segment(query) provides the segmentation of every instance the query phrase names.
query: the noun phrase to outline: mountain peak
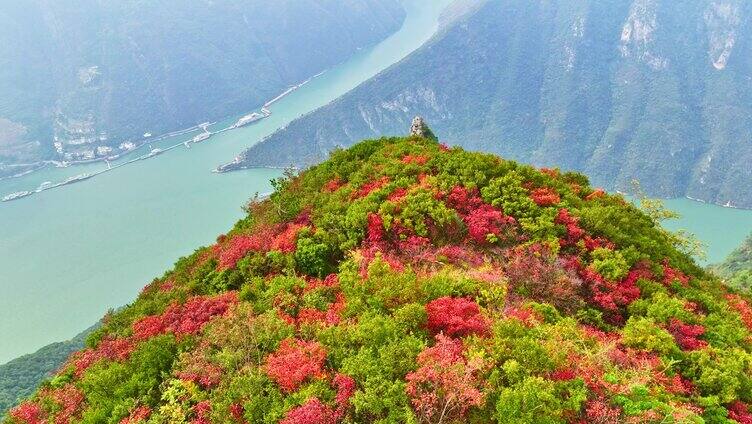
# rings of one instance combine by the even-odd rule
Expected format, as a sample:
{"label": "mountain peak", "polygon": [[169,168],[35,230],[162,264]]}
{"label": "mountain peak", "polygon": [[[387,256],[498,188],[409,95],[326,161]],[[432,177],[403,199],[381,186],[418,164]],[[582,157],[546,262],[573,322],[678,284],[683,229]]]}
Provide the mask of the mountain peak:
{"label": "mountain peak", "polygon": [[415,116],[412,121],[409,135],[421,137],[437,141],[437,138],[421,116]]}

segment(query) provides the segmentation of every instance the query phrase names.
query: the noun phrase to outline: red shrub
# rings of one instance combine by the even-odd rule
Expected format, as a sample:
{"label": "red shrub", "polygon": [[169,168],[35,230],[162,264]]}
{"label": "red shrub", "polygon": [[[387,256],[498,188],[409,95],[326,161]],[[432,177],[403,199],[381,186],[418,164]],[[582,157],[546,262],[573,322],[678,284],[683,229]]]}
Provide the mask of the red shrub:
{"label": "red shrub", "polygon": [[480,197],[477,189],[469,190],[462,186],[454,186],[451,190],[445,197],[445,201],[447,206],[454,209],[463,217],[475,210],[481,207],[484,203]]}
{"label": "red shrub", "polygon": [[662,263],[664,274],[663,284],[668,285],[677,280],[681,285],[686,286],[689,282],[689,277],[682,272],[678,270],[671,267],[667,258]]}
{"label": "red shrub", "polygon": [[174,304],[169,307],[160,316],[147,316],[133,324],[133,337],[137,340],[145,340],[161,333],[172,333],[178,336],[198,333],[213,317],[224,314],[238,301],[236,292],[232,291],[216,296],[197,296],[190,299],[183,305]]}
{"label": "red shrub", "polygon": [[307,226],[299,224],[291,224],[286,226],[284,230],[278,235],[274,239],[271,245],[270,249],[280,251],[284,253],[290,253],[295,252],[298,232]]}
{"label": "red shrub", "polygon": [[374,191],[380,189],[389,183],[390,181],[388,177],[384,176],[377,180],[367,182],[360,187],[352,196],[353,199],[357,198],[361,198],[366,196]]}
{"label": "red shrub", "polygon": [[[343,413],[349,406],[349,402],[356,389],[356,382],[352,377],[342,374],[337,374],[333,380],[333,384],[336,389],[336,394],[335,401],[337,405],[338,412],[342,411]],[[342,415],[340,412],[338,415]]]}
{"label": "red shrub", "polygon": [[619,408],[610,406],[606,400],[602,399],[587,401],[586,408],[586,414],[587,422],[593,424],[620,424],[620,419],[621,411]]}
{"label": "red shrub", "polygon": [[411,164],[413,163],[417,165],[423,165],[427,162],[429,158],[427,156],[423,155],[411,155],[407,154],[409,155],[404,156],[402,160],[402,163],[407,164]]}
{"label": "red shrub", "polygon": [[510,293],[523,296],[541,302],[550,303],[564,311],[574,311],[581,305],[582,300],[579,294],[581,283],[574,273],[563,269],[559,263],[558,258],[547,245],[539,244],[535,244],[507,250],[504,255],[504,271],[508,279]]}
{"label": "red shrub", "polygon": [[326,350],[317,342],[310,342],[294,339],[284,339],[276,351],[267,357],[265,368],[267,374],[286,392],[293,392],[305,381],[310,378],[320,378],[324,376],[323,368],[326,357]]}
{"label": "red shrub", "polygon": [[561,198],[557,192],[550,188],[542,187],[533,190],[530,196],[533,201],[539,206],[545,207],[548,206],[553,206],[561,202]]}
{"label": "red shrub", "polygon": [[184,367],[184,369],[177,372],[176,375],[179,379],[197,384],[204,389],[210,389],[215,387],[221,382],[223,371],[221,367],[208,361],[203,355],[198,354],[189,356],[188,362]]}
{"label": "red shrub", "polygon": [[58,406],[60,408],[55,417],[54,424],[68,424],[79,416],[83,406],[85,398],[84,394],[72,384],[68,384],[63,387],[55,390],[51,393],[51,397]]}
{"label": "red shrub", "polygon": [[555,371],[550,375],[550,379],[554,381],[567,381],[575,379],[577,376],[575,372],[571,369],[560,369]]}
{"label": "red shrub", "polygon": [[740,295],[729,294],[725,296],[730,305],[733,309],[739,313],[742,321],[749,330],[752,331],[752,308]]}
{"label": "red shrub", "polygon": [[334,192],[341,188],[344,184],[341,179],[337,176],[331,180],[326,183],[323,188],[325,192]]}
{"label": "red shrub", "polygon": [[748,405],[738,400],[727,406],[729,413],[729,418],[736,421],[741,424],[752,424],[752,412],[750,412]]}
{"label": "red shrub", "polygon": [[531,309],[527,308],[522,308],[510,307],[505,310],[504,315],[509,318],[514,318],[522,322],[525,326],[530,327],[534,326],[538,322],[542,321],[540,317],[536,312]]}
{"label": "red shrub", "polygon": [[148,419],[151,414],[151,409],[147,406],[139,406],[130,412],[129,416],[121,420],[119,424],[136,424],[144,422]]}
{"label": "red shrub", "polygon": [[368,224],[367,225],[367,236],[366,240],[372,244],[377,244],[383,242],[385,238],[385,232],[382,219],[380,215],[373,213],[369,213],[367,217]]}
{"label": "red shrub", "polygon": [[599,198],[605,197],[606,194],[604,190],[600,188],[597,188],[591,193],[587,196],[586,195],[585,200],[590,201]]}
{"label": "red shrub", "polygon": [[239,260],[246,256],[249,252],[267,252],[270,248],[270,243],[275,237],[271,230],[268,229],[252,235],[237,235],[227,241],[222,245],[218,245],[214,249],[219,251],[218,265],[219,269],[227,269],[234,268]]}
{"label": "red shrub", "polygon": [[585,236],[586,232],[581,228],[579,226],[579,218],[572,216],[566,208],[559,209],[554,223],[565,226],[567,233],[567,238],[562,241],[562,245],[574,245]]}
{"label": "red shrub", "polygon": [[485,204],[470,212],[467,216],[463,217],[463,220],[467,226],[469,235],[471,239],[480,244],[488,244],[487,235],[492,234],[498,238],[508,238],[510,230],[516,222],[512,217],[506,216],[500,211],[487,204]]}
{"label": "red shrub", "polygon": [[467,361],[463,354],[463,346],[461,341],[451,339],[440,334],[435,345],[423,351],[417,358],[419,369],[406,375],[407,385],[406,391],[416,411],[424,422],[437,422],[434,420],[442,415],[447,422],[463,422],[463,418],[471,407],[482,405],[484,397],[481,391],[483,383],[478,374],[483,364],[479,361]]}
{"label": "red shrub", "polygon": [[244,416],[244,408],[241,404],[235,403],[231,405],[230,404],[229,411],[230,409],[230,414],[232,417],[236,422],[245,423]]}
{"label": "red shrub", "polygon": [[675,318],[672,318],[668,327],[668,331],[673,335],[676,342],[683,350],[695,350],[703,348],[708,345],[706,342],[697,338],[705,333],[705,328],[700,325],[692,325],[686,324]]}
{"label": "red shrub", "polygon": [[386,199],[392,202],[397,202],[404,198],[407,195],[408,191],[407,189],[402,187],[397,187]]}
{"label": "red shrub", "polygon": [[426,305],[427,314],[428,316],[427,325],[430,331],[435,334],[442,332],[451,337],[460,337],[472,334],[484,335],[488,333],[489,325],[485,318],[481,314],[478,305],[472,299],[462,298],[443,297],[434,300]]}
{"label": "red shrub", "polygon": [[325,405],[317,398],[310,399],[304,404],[290,410],[280,424],[334,424],[337,420],[335,416],[335,412],[329,407]]}
{"label": "red shrub", "polygon": [[28,401],[20,404],[9,412],[9,416],[21,423],[26,424],[46,424],[46,415],[38,404]]}
{"label": "red shrub", "polygon": [[104,339],[95,349],[86,349],[73,355],[70,361],[74,368],[74,373],[77,377],[81,377],[88,368],[95,363],[101,360],[123,361],[128,358],[134,347],[131,341],[124,339]]}
{"label": "red shrub", "polygon": [[193,408],[195,418],[191,422],[191,424],[211,424],[210,415],[212,410],[210,401],[205,400],[196,404]]}

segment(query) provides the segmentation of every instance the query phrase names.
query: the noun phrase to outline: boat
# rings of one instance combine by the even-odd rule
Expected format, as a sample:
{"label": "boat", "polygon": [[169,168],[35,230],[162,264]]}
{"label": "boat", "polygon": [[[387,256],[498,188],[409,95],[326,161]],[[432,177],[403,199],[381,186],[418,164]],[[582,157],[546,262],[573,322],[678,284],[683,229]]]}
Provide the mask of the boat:
{"label": "boat", "polygon": [[70,177],[64,181],[61,185],[71,184],[74,183],[82,181],[92,177],[93,175],[88,173],[85,173]]}
{"label": "boat", "polygon": [[244,116],[239,119],[233,126],[233,128],[239,128],[267,117],[269,115],[262,114],[255,112]]}
{"label": "boat", "polygon": [[28,191],[18,191],[20,192],[15,192],[8,195],[2,198],[2,201],[5,202],[19,199],[28,196],[32,194],[32,192]]}
{"label": "boat", "polygon": [[156,156],[164,152],[163,151],[163,150],[159,148],[155,148],[150,151],[150,153],[146,156],[151,157]]}
{"label": "boat", "polygon": [[197,135],[191,140],[193,143],[197,143],[206,140],[211,137],[212,134],[209,132],[203,132],[203,133]]}

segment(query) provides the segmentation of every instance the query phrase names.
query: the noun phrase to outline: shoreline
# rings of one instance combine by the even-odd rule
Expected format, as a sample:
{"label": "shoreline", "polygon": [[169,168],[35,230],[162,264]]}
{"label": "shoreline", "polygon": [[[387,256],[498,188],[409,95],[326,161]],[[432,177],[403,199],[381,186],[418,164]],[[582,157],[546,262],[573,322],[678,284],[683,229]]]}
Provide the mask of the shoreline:
{"label": "shoreline", "polygon": [[[111,156],[80,161],[66,162],[47,160],[39,162],[39,166],[15,175],[0,178],[0,180],[15,178],[19,178],[45,168],[51,165],[62,168],[79,165],[103,162],[107,164],[107,168],[95,172],[78,174],[59,182],[37,187],[36,189],[6,194],[5,197],[0,197],[0,201],[7,202],[18,200],[36,194],[93,178],[122,167],[157,156],[183,146],[189,150],[191,144],[203,142],[212,136],[253,124],[272,115],[269,108],[275,103],[326,72],[326,69],[300,83],[289,87],[280,94],[265,103],[259,110],[263,111],[262,118],[240,126],[236,123],[213,132],[207,129],[210,125],[214,125],[218,122],[207,122],[183,129],[144,139],[134,148]],[[112,166],[110,162],[115,161],[146,146],[170,138],[202,130],[207,137],[200,139],[195,138],[176,143],[163,148],[152,148],[150,152]],[[287,168],[275,168],[271,167],[267,169],[285,169]],[[27,165],[31,166],[34,164],[24,164],[20,166]],[[13,197],[22,193],[22,195]]]}

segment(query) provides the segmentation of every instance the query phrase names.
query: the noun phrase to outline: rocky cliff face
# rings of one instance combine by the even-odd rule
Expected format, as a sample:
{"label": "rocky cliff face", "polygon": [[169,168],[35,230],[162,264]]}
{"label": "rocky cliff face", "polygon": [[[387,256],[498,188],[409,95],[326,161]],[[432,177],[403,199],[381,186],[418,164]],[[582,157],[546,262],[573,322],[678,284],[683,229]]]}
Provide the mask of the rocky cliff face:
{"label": "rocky cliff face", "polygon": [[46,159],[82,160],[114,154],[122,142],[141,138],[144,133],[158,134],[252,110],[290,86],[346,59],[358,49],[375,43],[400,28],[405,13],[397,0],[355,0],[344,3],[321,0],[286,0],[282,1],[236,0],[213,2],[194,0],[167,3],[124,0],[102,2],[94,0],[53,2],[34,0],[3,6],[0,22],[0,165]]}
{"label": "rocky cliff face", "polygon": [[670,197],[689,196],[716,203],[752,207],[752,106],[752,6],[740,1],[611,0],[598,2],[560,0],[524,2],[492,1],[449,27],[412,56],[337,101],[297,121],[253,149],[235,166],[308,164],[334,146],[347,145],[360,138],[391,133],[406,125],[416,113],[426,117],[446,141],[544,165],[586,171],[597,185],[626,190],[632,179],[639,179],[650,194]]}

